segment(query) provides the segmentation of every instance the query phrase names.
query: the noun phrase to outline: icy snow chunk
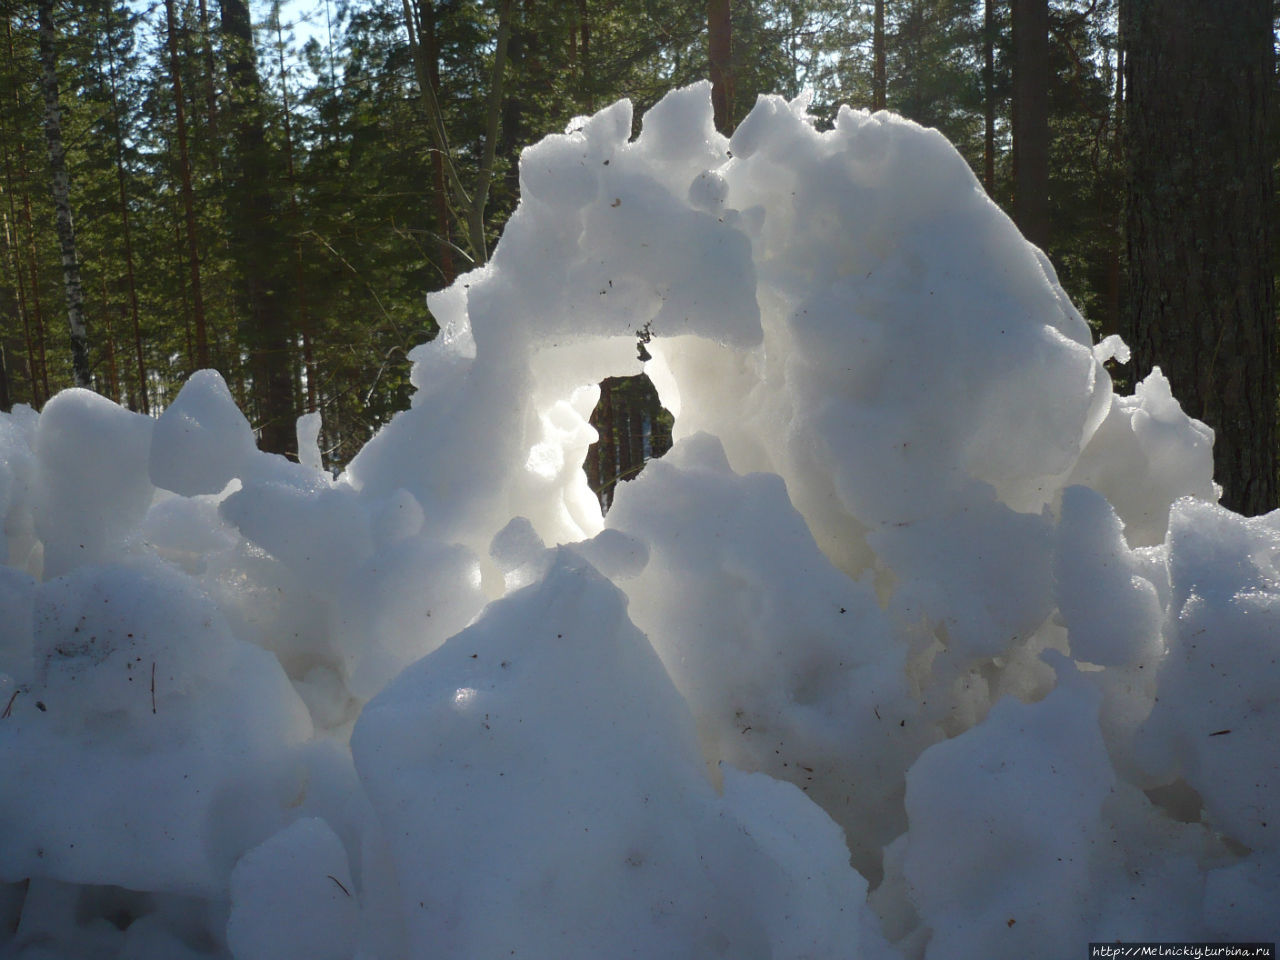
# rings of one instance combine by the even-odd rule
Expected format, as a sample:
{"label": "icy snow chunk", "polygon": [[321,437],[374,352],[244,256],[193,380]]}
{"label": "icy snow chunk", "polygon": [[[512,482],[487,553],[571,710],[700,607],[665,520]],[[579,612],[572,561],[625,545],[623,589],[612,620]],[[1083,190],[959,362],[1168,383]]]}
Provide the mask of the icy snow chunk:
{"label": "icy snow chunk", "polygon": [[[34,667],[32,656],[33,604],[37,584],[29,575],[8,566],[0,566],[0,658],[0,675],[7,675],[17,682],[24,683],[31,679]],[[13,690],[5,690],[1,703],[7,705]]]}
{"label": "icy snow chunk", "polygon": [[44,576],[58,576],[79,566],[114,559],[125,537],[143,517],[154,492],[147,470],[154,420],[131,412],[88,390],[74,389],[61,392],[45,404],[36,433],[36,529],[44,545]]}
{"label": "icy snow chunk", "polygon": [[375,543],[382,545],[415,536],[422,531],[425,520],[425,515],[421,506],[415,497],[405,489],[396,489],[373,514],[372,531]]}
{"label": "icy snow chunk", "polygon": [[248,483],[221,502],[220,510],[222,517],[237,527],[245,538],[266,550],[320,593],[335,589],[351,568],[372,554],[373,548],[369,518],[361,503],[349,488],[322,486],[309,490],[280,482]]}
{"label": "icy snow chunk", "polygon": [[187,496],[219,493],[232,478],[244,476],[248,462],[258,453],[249,422],[237,406],[222,376],[214,370],[199,370],[192,375],[156,422],[153,444],[149,459],[150,478],[156,486]]}
{"label": "icy snow chunk", "polygon": [[227,925],[227,942],[236,960],[349,960],[355,947],[358,906],[346,854],[341,841],[325,821],[317,818],[301,818],[244,855],[236,865],[230,880],[231,910]]}
{"label": "icy snow chunk", "polygon": [[758,773],[746,774],[727,766],[724,771],[724,801],[728,812],[740,822],[744,831],[778,864],[781,881],[762,889],[761,915],[773,946],[773,956],[802,958],[828,956],[837,945],[841,955],[866,960],[897,958],[884,939],[876,919],[866,906],[867,888],[865,881],[847,867],[844,838],[839,827],[794,786]]}
{"label": "icy snow chunk", "polygon": [[233,548],[238,540],[235,529],[219,515],[219,499],[215,496],[195,496],[159,495],[154,501],[138,530],[143,539],[162,557],[190,574],[199,575],[206,571],[209,559]]}
{"label": "icy snow chunk", "polygon": [[1205,821],[1254,851],[1267,851],[1273,858],[1280,849],[1280,760],[1275,747],[1275,735],[1280,726],[1280,525],[1275,514],[1247,520],[1214,504],[1187,498],[1173,505],[1169,528],[1169,566],[1173,595],[1166,634],[1167,652],[1159,667],[1159,697],[1140,735],[1140,758],[1151,774],[1166,783],[1181,775],[1203,797]]}
{"label": "icy snow chunk", "polygon": [[323,462],[319,446],[319,437],[322,425],[321,416],[318,412],[311,412],[297,418],[296,431],[299,461],[302,466],[318,472],[323,472]]}
{"label": "icy snow chunk", "polygon": [[477,559],[466,547],[445,544],[421,535],[391,542],[355,568],[336,591],[331,616],[332,633],[347,688],[359,699],[368,700],[410,663],[431,652],[452,635],[466,626],[485,604]]}
{"label": "icy snow chunk", "polygon": [[640,135],[635,144],[636,157],[661,176],[666,187],[674,193],[686,191],[693,179],[704,171],[720,167],[728,158],[728,140],[715,129],[713,116],[710,108],[711,84],[704,81],[668,93],[643,116]]}
{"label": "icy snow chunk", "polygon": [[907,773],[906,806],[910,827],[905,839],[902,867],[910,894],[923,922],[933,929],[926,957],[959,960],[1027,955],[1050,943],[1087,942],[1097,907],[1092,901],[1090,860],[1104,836],[1101,808],[1115,779],[1097,722],[1098,696],[1068,665],[1063,665],[1058,688],[1041,702],[1027,706],[1006,698],[996,704],[984,722],[960,736],[927,749]]}
{"label": "icy snow chunk", "polygon": [[1082,453],[1069,482],[1092,487],[1109,500],[1124,523],[1126,539],[1132,547],[1157,545],[1164,540],[1172,502],[1187,495],[1215,503],[1221,493],[1212,480],[1212,430],[1205,424],[1186,415],[1172,394],[1168,380],[1157,367],[1137,386],[1132,397],[1116,397],[1109,413]]}
{"label": "icy snow chunk", "polygon": [[0,551],[0,561],[26,567],[36,543],[34,524],[32,487],[35,470],[34,438],[37,430],[38,414],[27,405],[17,405],[9,414],[0,413],[0,533],[4,535],[3,547]]}
{"label": "icy snow chunk", "polygon": [[1227,940],[1261,942],[1274,942],[1280,927],[1275,905],[1280,902],[1280,860],[1273,856],[1266,858],[1256,856],[1241,863],[1209,872],[1205,882],[1204,912],[1206,925],[1211,935]]}
{"label": "icy snow chunk", "polygon": [[1124,364],[1129,362],[1131,355],[1130,349],[1118,334],[1112,334],[1099,341],[1093,348],[1094,355],[1097,360],[1104,363],[1113,359],[1119,363]]}
{"label": "icy snow chunk", "polygon": [[847,830],[859,870],[877,872],[879,849],[900,831],[901,776],[914,754],[936,736],[916,721],[917,709],[908,699],[904,649],[894,643],[870,586],[850,581],[821,554],[776,475],[732,473],[718,439],[702,434],[684,439],[633,481],[621,485],[607,519],[609,531],[622,531],[647,545],[652,561],[636,579],[624,583],[635,622],[648,636],[694,714],[705,757],[791,781],[805,791]]}
{"label": "icy snow chunk", "polygon": [[[817,925],[802,915],[788,919],[773,895],[786,890],[786,871],[810,856],[815,891],[859,891],[859,881],[840,857],[807,849],[819,811],[776,815],[796,836],[772,838],[782,855],[752,840],[730,803],[719,801],[703,773],[688,712],[644,638],[626,619],[624,596],[571,554],[563,552],[544,580],[491,605],[479,622],[406,671],[366,707],[351,740],[356,764],[385,833],[396,870],[408,951],[445,957],[506,956],[583,959],[613,953],[620,943],[637,956],[828,957],[846,952],[852,936],[874,943],[877,932],[854,901],[842,916]],[[737,802],[753,818],[765,818],[749,787]],[[829,843],[834,826],[815,832]]]}
{"label": "icy snow chunk", "polygon": [[983,659],[1006,654],[1014,646],[1030,637],[1052,611],[1053,524],[1048,514],[1017,513],[993,497],[991,489],[975,485],[969,489],[970,499],[956,498],[954,509],[921,514],[916,520],[881,525],[868,534],[868,541],[899,580],[889,608],[894,616],[908,621],[922,615],[938,626],[950,656],[951,670],[960,672]]}
{"label": "icy snow chunk", "polygon": [[0,761],[9,784],[22,784],[22,790],[0,790],[0,819],[11,827],[0,833],[0,880],[40,877],[207,895],[220,891],[236,854],[274,827],[298,787],[288,761],[291,749],[312,734],[306,713],[273,657],[232,637],[218,611],[186,577],[157,562],[145,568],[87,567],[38,587],[34,611],[35,677],[28,696],[19,697],[0,729]]}
{"label": "icy snow chunk", "polygon": [[1054,563],[1059,613],[1068,627],[1072,654],[1077,659],[1100,665],[1117,666],[1144,661],[1152,664],[1160,653],[1163,612],[1155,586],[1142,575],[1142,567],[1123,539],[1123,524],[1101,494],[1079,485],[1064,490]]}
{"label": "icy snow chunk", "polygon": [[581,556],[596,569],[612,581],[625,580],[639,575],[647,565],[650,557],[648,547],[644,540],[626,534],[616,529],[605,529],[592,538],[571,546],[572,550]]}

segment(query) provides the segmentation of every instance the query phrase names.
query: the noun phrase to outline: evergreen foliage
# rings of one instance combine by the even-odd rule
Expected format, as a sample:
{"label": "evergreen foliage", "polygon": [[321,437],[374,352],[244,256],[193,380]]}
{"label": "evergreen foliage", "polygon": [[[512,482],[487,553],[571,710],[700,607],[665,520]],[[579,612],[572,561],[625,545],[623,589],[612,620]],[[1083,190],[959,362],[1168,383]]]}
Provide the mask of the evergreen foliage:
{"label": "evergreen foliage", "polygon": [[[519,149],[622,96],[633,99],[637,117],[670,89],[708,76],[707,5],[703,0],[575,0],[550,4],[516,0],[411,0],[405,5],[367,0],[172,0],[180,77],[171,77],[165,5],[105,0],[51,1],[71,207],[75,217],[92,388],[137,410],[157,413],[198,365],[203,328],[209,362],[223,373],[269,446],[284,451],[295,413],[321,410],[326,463],[339,468],[409,396],[407,352],[437,330],[423,294],[443,286],[481,257],[468,235],[467,215],[446,183],[449,161],[468,184],[483,161],[500,12],[510,10],[492,178],[482,226],[490,250],[518,199]],[[1073,299],[1100,332],[1119,331],[1124,305],[1123,176],[1118,0],[1052,0],[1049,5],[1050,256]],[[37,0],[8,0],[0,42],[0,218],[0,402],[36,405],[75,381],[48,155],[43,146]],[[1009,3],[984,0],[890,0],[883,5],[887,107],[944,132],[983,178],[988,110],[994,115],[993,199],[1012,210],[1010,106],[1012,43]],[[741,121],[760,93],[810,93],[819,124],[832,123],[838,105],[872,106],[874,4],[868,0],[732,0],[732,122]],[[425,75],[433,88],[451,156],[439,152],[420,87]],[[657,402],[636,383],[605,391],[660,418]],[[984,76],[987,5],[993,18],[993,76]],[[179,87],[188,137],[182,156],[175,99]],[[191,223],[183,203],[183,159],[191,176]],[[600,453],[596,487],[604,492],[613,480]],[[406,29],[405,10],[415,21],[416,47]]]}

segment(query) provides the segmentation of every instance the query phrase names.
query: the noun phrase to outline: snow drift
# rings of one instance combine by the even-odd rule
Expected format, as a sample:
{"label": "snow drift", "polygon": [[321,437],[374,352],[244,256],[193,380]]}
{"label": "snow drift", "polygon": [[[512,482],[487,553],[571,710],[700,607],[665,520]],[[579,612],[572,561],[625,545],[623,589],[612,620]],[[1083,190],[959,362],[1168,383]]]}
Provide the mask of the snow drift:
{"label": "snow drift", "polygon": [[[1120,398],[1102,364],[1125,349],[1114,339],[1096,346],[1043,256],[1023,240],[941,135],[891,115],[842,110],[833,130],[818,133],[799,102],[764,97],[730,140],[714,132],[706,85],[669,94],[631,137],[631,105],[621,101],[523,153],[520,203],[490,264],[427,300],[443,331],[413,353],[415,398],[335,480],[318,469],[315,418],[303,418],[301,464],[263,454],[217,373],[199,372],[156,421],[76,389],[0,419],[0,503],[8,561],[0,578],[0,956],[172,958],[801,957],[1018,958],[1102,940],[1277,940],[1280,893],[1280,519],[1244,519],[1215,505],[1209,429],[1184,415],[1159,371]],[[605,519],[581,471],[600,379],[646,371],[676,419],[676,447],[619,490]]]}

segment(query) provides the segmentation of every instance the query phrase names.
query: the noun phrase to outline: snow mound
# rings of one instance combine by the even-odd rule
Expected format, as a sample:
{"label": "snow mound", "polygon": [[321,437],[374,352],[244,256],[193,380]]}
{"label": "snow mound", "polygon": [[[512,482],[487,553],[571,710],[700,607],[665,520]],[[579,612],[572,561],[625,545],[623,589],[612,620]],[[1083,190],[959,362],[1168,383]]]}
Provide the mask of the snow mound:
{"label": "snow mound", "polygon": [[[706,84],[667,95],[631,140],[631,106],[621,101],[524,151],[521,202],[489,264],[427,299],[442,333],[413,352],[415,397],[336,478],[321,471],[314,414],[299,420],[300,464],[261,453],[218,373],[201,371],[154,421],[77,390],[0,419],[0,957],[683,957],[1014,958],[1098,940],[1277,940],[1280,677],[1280,520],[1243,519],[1216,506],[1209,429],[1184,415],[1159,371],[1119,398],[1102,363],[1126,350],[1116,339],[1095,346],[1043,255],[1024,241],[941,135],[891,115],[842,110],[832,131],[818,132],[800,103],[764,97],[730,140],[714,132]],[[676,420],[676,446],[619,489],[606,519],[582,472],[600,380],[646,372]]]}

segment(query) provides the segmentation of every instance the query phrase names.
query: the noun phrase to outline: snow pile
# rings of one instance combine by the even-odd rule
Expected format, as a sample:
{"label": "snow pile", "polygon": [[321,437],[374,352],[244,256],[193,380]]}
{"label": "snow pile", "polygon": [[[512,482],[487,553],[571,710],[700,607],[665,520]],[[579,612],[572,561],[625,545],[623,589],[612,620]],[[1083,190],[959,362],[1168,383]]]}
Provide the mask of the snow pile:
{"label": "snow pile", "polygon": [[[0,577],[0,956],[169,958],[634,957],[1012,958],[1088,940],[1277,939],[1280,809],[1280,520],[1239,518],[1215,505],[1208,428],[1184,416],[1159,372],[1118,398],[1102,363],[1125,349],[1114,339],[1095,347],[1044,258],[1022,240],[942,137],[893,116],[842,111],[833,131],[817,133],[800,103],[764,98],[730,141],[714,133],[706,85],[668,95],[632,141],[630,105],[619,103],[524,152],[521,202],[490,265],[430,298],[442,336],[414,351],[415,398],[335,480],[320,470],[315,417],[300,420],[301,464],[262,454],[218,375],[200,372],[155,422],[78,390],[0,419],[0,500],[7,560]],[[677,420],[675,449],[618,490],[604,519],[581,471],[600,379],[646,371]]]}

